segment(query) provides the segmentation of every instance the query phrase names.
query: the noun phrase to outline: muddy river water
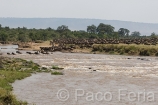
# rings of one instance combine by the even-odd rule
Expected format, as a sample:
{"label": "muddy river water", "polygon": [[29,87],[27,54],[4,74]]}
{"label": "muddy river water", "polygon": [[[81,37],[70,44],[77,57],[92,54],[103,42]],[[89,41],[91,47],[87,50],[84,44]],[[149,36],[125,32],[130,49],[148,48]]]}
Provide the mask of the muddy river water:
{"label": "muddy river water", "polygon": [[33,104],[40,105],[158,105],[158,58],[154,57],[125,56],[119,55],[113,55],[91,54],[69,53],[56,52],[48,55],[31,55],[25,54],[12,56],[34,61],[42,66],[48,67],[54,65],[65,68],[63,69],[64,75],[56,76],[58,75],[52,75],[49,73],[42,73],[32,74],[32,76],[19,81],[19,80],[12,84],[13,88],[13,92],[19,100],[26,101],[31,105]]}

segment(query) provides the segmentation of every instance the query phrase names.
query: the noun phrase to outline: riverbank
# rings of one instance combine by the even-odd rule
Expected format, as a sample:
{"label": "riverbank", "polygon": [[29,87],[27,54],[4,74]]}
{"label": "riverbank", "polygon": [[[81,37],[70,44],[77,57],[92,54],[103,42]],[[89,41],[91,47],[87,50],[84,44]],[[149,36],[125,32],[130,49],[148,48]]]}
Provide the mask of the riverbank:
{"label": "riverbank", "polygon": [[[101,54],[99,53],[104,54],[122,55],[127,55],[144,56],[158,56],[158,45],[147,45],[139,44],[141,45],[133,44],[95,44],[88,48],[86,47],[79,48],[82,46],[70,44],[65,46],[68,46],[66,47],[74,46],[75,48],[73,50],[69,51],[62,50],[62,52],[80,53],[88,53]],[[40,50],[40,47],[51,47],[51,46],[49,42],[50,41],[44,41],[46,42],[38,43],[33,43],[31,47],[32,48],[22,49],[25,50]]]}
{"label": "riverbank", "polygon": [[[123,55],[146,56],[158,56],[158,45],[150,45],[138,44],[140,45],[134,44],[94,44],[90,47],[84,47],[84,45],[67,44],[66,43],[65,48],[71,48],[73,45],[73,47],[71,50],[69,49],[66,50],[59,48],[61,50],[59,50],[60,52],[71,53],[79,53],[96,54],[102,54],[119,55]],[[20,46],[19,47],[18,49],[25,52],[26,51],[40,51],[40,47],[51,47],[50,42],[48,41],[44,41],[40,43],[27,43],[31,47],[25,48],[24,48]],[[12,53],[12,52],[13,51],[9,52]]]}
{"label": "riverbank", "polygon": [[34,73],[39,71],[39,67],[40,67],[38,64],[34,63],[31,61],[24,60],[20,58],[11,58],[0,56],[0,105],[27,105],[27,102],[23,101],[21,101],[17,100],[17,99],[12,93],[13,88],[11,84],[12,83],[13,83],[17,80],[21,80],[27,77],[31,76],[31,73]]}
{"label": "riverbank", "polygon": [[158,46],[150,45],[149,46],[145,45],[137,45],[133,44],[129,45],[122,44],[116,45],[111,44],[107,45],[94,45],[92,49],[92,52],[96,53],[100,53],[104,54],[103,53],[107,54],[116,55],[128,55],[132,56],[130,55],[135,56],[158,56]]}

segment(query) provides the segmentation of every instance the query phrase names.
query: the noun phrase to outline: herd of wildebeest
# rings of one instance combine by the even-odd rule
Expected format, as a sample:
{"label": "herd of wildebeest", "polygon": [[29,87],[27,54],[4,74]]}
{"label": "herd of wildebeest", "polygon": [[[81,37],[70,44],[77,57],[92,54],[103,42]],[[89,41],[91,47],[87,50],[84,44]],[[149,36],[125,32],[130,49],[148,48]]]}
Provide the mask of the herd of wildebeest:
{"label": "herd of wildebeest", "polygon": [[[50,42],[51,47],[40,47],[40,50],[39,51],[31,52],[25,52],[28,54],[52,54],[48,52],[61,51],[73,51],[71,50],[76,49],[76,45],[77,46],[80,48],[92,48],[94,44],[129,44],[127,45],[131,44],[135,44],[140,45],[138,44],[151,45],[155,45],[155,47],[158,41],[158,39],[156,38],[143,38],[127,39],[75,39],[69,38],[71,39],[55,39],[51,41]],[[17,53],[18,54],[23,54],[19,51],[16,51],[16,53],[6,53],[9,55],[11,54],[14,55]]]}
{"label": "herd of wildebeest", "polygon": [[[68,50],[72,50],[76,48],[75,44],[76,45],[79,46],[81,48],[92,48],[94,44],[135,44],[140,45],[138,44],[151,45],[155,45],[155,47],[158,41],[158,39],[156,38],[142,38],[138,39],[138,38],[136,39],[57,39],[50,41],[50,45],[51,43],[52,47],[40,47],[41,49],[41,51],[51,51],[51,52],[55,51]],[[68,47],[67,46],[67,45],[72,45]]]}

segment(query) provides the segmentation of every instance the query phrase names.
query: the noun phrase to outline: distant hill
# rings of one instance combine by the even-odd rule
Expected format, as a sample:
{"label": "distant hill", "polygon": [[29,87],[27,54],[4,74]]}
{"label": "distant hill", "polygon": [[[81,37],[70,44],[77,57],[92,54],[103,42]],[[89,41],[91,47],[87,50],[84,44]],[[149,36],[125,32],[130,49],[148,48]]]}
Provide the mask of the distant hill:
{"label": "distant hill", "polygon": [[143,35],[149,35],[153,32],[158,33],[158,24],[146,23],[131,22],[127,21],[109,20],[91,19],[86,19],[68,18],[0,18],[0,24],[3,26],[8,26],[12,28],[22,27],[24,26],[28,28],[46,28],[50,27],[54,29],[61,25],[66,25],[72,30],[86,30],[87,26],[93,24],[97,26],[101,23],[109,24],[115,27],[115,31],[116,31],[120,28],[126,28],[130,30],[130,32],[137,31],[138,31]]}

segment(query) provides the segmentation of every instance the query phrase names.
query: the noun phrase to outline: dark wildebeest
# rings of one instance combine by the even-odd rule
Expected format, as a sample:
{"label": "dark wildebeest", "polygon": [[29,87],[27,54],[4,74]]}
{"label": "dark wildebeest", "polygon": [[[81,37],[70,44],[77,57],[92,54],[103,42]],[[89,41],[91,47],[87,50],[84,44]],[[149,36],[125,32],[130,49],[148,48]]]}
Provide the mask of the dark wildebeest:
{"label": "dark wildebeest", "polygon": [[16,55],[13,51],[12,54],[12,55]]}
{"label": "dark wildebeest", "polygon": [[16,51],[16,53],[21,54],[23,54],[19,51]]}

